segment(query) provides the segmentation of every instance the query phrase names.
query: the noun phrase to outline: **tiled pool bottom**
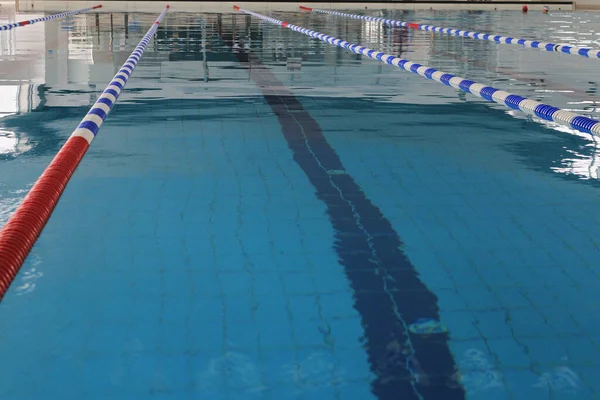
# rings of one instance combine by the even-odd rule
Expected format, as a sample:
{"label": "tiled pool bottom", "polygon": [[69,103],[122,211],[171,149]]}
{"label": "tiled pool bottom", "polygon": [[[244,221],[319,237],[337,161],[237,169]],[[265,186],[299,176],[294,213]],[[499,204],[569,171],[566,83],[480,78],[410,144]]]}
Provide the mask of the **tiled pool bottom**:
{"label": "tiled pool bottom", "polygon": [[[210,82],[203,82],[203,64],[191,58],[196,52],[163,35],[145,57],[74,177],[29,259],[0,307],[2,399],[149,399],[595,399],[598,358],[596,243],[599,227],[595,211],[598,184],[556,171],[563,161],[594,154],[587,139],[547,129],[474,102],[457,102],[453,89],[429,87],[412,77],[317,48],[307,51],[309,39],[287,36],[278,40],[309,58],[300,72],[289,72],[268,46],[278,29],[263,27],[262,41],[256,40],[252,71],[228,50],[223,35],[212,51],[225,59],[210,60]],[[8,153],[2,160],[2,211],[10,210],[43,169],[90,106],[60,103],[76,96],[93,98],[104,85],[89,78],[97,90],[58,81],[40,90],[46,103],[34,111],[0,119],[1,128],[31,145],[30,151]],[[165,24],[178,33],[197,25],[174,13]],[[427,38],[416,36],[403,43],[416,61]],[[416,103],[377,101],[393,91],[413,95]],[[83,45],[106,39],[107,33],[83,33]],[[315,29],[325,31],[324,19],[309,20]],[[428,318],[433,332],[418,332],[427,325],[420,318]],[[356,83],[371,73],[377,81]],[[133,36],[126,40],[129,49],[140,39]],[[425,103],[435,93],[438,104]],[[394,79],[399,87],[384,87]]]}
{"label": "tiled pool bottom", "polygon": [[[597,362],[597,324],[593,315],[598,305],[592,293],[598,281],[595,269],[596,247],[592,231],[596,229],[596,219],[592,217],[596,187],[586,186],[538,172],[539,164],[532,168],[531,161],[539,155],[523,138],[524,132],[511,126],[515,121],[495,119],[490,127],[459,135],[447,135],[434,116],[446,114],[443,107],[403,106],[370,106],[364,100],[311,111],[325,132],[353,132],[331,136],[330,141],[343,160],[354,160],[346,168],[402,235],[405,253],[418,269],[425,284],[438,296],[442,322],[450,329],[450,346],[469,398],[595,398],[594,380]],[[420,129],[397,132],[397,146],[390,143],[390,133],[395,129],[392,121],[382,126],[379,135],[353,124],[350,116],[359,109],[380,122],[392,107],[401,115],[403,125]],[[457,106],[466,126],[478,125],[482,109]],[[523,145],[530,146],[529,161],[508,153]],[[571,138],[557,139],[557,147],[575,148]],[[576,196],[580,206],[570,203]],[[494,135],[497,131],[505,132],[502,136]]]}

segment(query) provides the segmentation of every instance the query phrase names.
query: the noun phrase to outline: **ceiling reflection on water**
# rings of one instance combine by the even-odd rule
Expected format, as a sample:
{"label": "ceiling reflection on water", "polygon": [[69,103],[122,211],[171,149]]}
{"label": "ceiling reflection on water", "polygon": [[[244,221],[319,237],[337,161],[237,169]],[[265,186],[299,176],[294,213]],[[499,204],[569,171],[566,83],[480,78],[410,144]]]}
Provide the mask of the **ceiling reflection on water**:
{"label": "ceiling reflection on water", "polygon": [[[239,64],[240,54],[251,53],[263,63],[280,73],[291,89],[305,96],[363,98],[374,102],[443,105],[481,101],[468,95],[427,82],[406,89],[406,82],[422,80],[336,47],[240,14],[197,14],[172,12],[158,30],[128,85],[127,98],[119,102],[140,101],[150,98],[184,98],[189,99],[234,98],[256,95],[255,89],[248,80],[247,66]],[[30,112],[65,107],[89,107],[127,58],[157,15],[138,13],[87,13],[52,23],[38,24],[0,34],[0,130],[3,119]],[[596,105],[598,83],[577,76],[592,76],[595,66],[570,57],[495,45],[487,42],[391,28],[374,23],[306,13],[271,13],[276,17],[424,64],[563,108],[580,108],[579,112],[598,117],[600,111]],[[564,13],[547,20],[539,19],[528,25],[519,18],[508,21],[500,13],[478,12],[425,12],[394,10],[368,13],[372,15],[409,21],[413,20],[428,21],[437,25],[492,32],[534,37],[545,34],[549,40],[577,44],[596,43],[600,25],[600,18]],[[551,163],[546,159],[544,168],[557,174],[575,176],[585,179],[599,179],[598,144],[586,135],[579,135],[568,129],[544,123],[560,135],[567,134],[573,139],[562,140]],[[0,132],[0,154],[20,154],[33,148],[27,132],[9,128]],[[30,19],[34,14],[7,15],[11,10],[3,10],[3,19]],[[525,118],[522,114],[491,104],[487,105],[515,118]],[[565,75],[567,65],[581,70]]]}

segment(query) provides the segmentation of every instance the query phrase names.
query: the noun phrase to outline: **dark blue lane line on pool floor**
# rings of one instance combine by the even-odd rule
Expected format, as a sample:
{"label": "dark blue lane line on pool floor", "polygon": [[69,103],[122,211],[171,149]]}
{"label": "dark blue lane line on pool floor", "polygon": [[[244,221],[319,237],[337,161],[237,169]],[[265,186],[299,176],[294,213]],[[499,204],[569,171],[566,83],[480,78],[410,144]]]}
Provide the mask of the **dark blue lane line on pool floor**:
{"label": "dark blue lane line on pool floor", "polygon": [[[339,157],[325,138],[320,127],[288,89],[265,67],[257,60],[252,59],[251,77],[262,90],[265,98],[281,124],[283,133],[295,160],[315,187],[317,196],[325,205],[335,232],[335,248],[355,295],[354,306],[361,316],[364,330],[364,341],[371,369],[377,378],[372,382],[372,392],[381,400],[415,399],[450,400],[466,398],[464,388],[458,383],[455,362],[448,346],[449,335],[444,332],[427,335],[410,333],[408,325],[422,318],[439,321],[438,298],[421,281],[414,267],[401,250],[402,242],[390,223],[376,206],[372,204],[352,177],[346,173]],[[248,54],[239,54],[238,60],[248,61]]]}

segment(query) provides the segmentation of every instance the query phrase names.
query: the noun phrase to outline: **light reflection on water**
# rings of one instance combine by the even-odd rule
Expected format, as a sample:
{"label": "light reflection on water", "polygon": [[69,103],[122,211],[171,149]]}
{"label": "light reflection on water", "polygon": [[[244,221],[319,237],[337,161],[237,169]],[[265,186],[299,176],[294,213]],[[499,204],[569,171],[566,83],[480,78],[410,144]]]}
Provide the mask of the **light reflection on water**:
{"label": "light reflection on water", "polygon": [[[158,32],[128,86],[128,94],[121,102],[133,102],[145,99],[187,98],[191,99],[236,98],[254,94],[246,71],[233,78],[231,69],[245,70],[234,54],[250,52],[265,64],[287,76],[286,82],[297,95],[330,98],[364,98],[374,102],[421,104],[425,105],[482,102],[477,99],[396,70],[303,36],[238,14],[193,14],[172,12]],[[40,24],[11,32],[12,39],[2,41],[2,60],[5,66],[0,76],[0,118],[30,112],[40,106],[54,108],[91,105],[97,95],[118,69],[154,18],[154,14],[108,13],[73,16],[56,23]],[[597,83],[593,78],[598,61],[473,40],[391,28],[370,22],[344,19],[327,15],[273,12],[275,17],[407,58],[411,60],[579,113],[597,118],[600,114],[596,103]],[[554,11],[548,16],[532,14],[526,16],[508,12],[397,11],[369,11],[369,15],[384,16],[407,21],[429,22],[438,26],[454,27],[576,45],[597,45],[600,33],[600,15]],[[580,149],[570,149],[567,157],[554,163],[549,169],[559,174],[573,174],[584,179],[597,179],[596,143],[588,137],[551,123],[536,122],[558,132],[577,135]],[[32,145],[5,130],[0,145],[2,154],[12,156],[32,150]],[[522,114],[490,103],[489,107],[519,119],[525,118]],[[96,87],[91,91],[82,91],[82,85]],[[4,19],[26,17],[2,15]]]}

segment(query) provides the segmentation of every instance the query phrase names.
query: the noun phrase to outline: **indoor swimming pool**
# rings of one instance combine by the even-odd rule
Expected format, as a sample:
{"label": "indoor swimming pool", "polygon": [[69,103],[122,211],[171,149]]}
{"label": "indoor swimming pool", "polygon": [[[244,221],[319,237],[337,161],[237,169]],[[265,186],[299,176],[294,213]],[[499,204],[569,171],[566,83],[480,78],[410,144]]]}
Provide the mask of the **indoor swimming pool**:
{"label": "indoor swimming pool", "polygon": [[[495,400],[600,399],[600,256],[600,156],[595,137],[536,118],[233,10],[229,13],[189,13],[171,7],[72,178],[44,230],[0,304],[0,399],[184,399]],[[160,12],[120,13],[98,10],[0,32],[0,226],[8,219],[155,21]],[[597,72],[600,60],[388,26],[334,15],[264,11],[260,13],[599,120]],[[552,8],[548,15],[507,11],[359,11],[355,13],[600,49],[600,14],[567,12]],[[0,24],[51,14],[17,13],[4,6]]]}

